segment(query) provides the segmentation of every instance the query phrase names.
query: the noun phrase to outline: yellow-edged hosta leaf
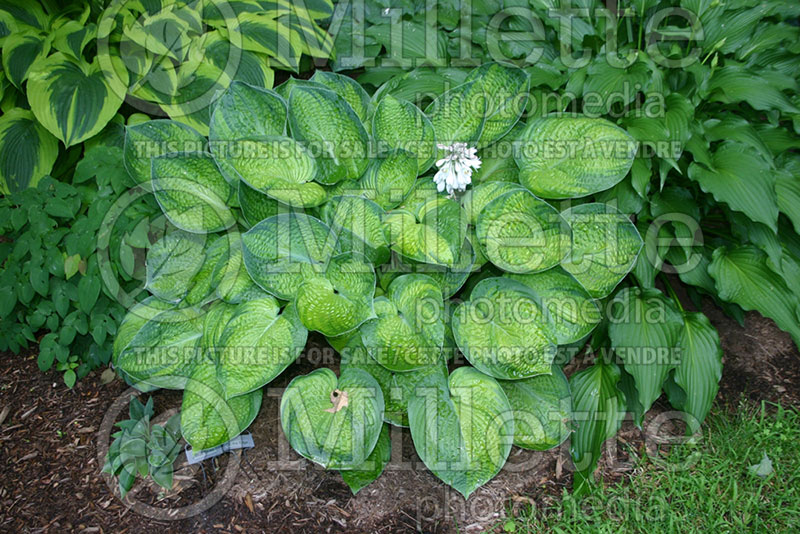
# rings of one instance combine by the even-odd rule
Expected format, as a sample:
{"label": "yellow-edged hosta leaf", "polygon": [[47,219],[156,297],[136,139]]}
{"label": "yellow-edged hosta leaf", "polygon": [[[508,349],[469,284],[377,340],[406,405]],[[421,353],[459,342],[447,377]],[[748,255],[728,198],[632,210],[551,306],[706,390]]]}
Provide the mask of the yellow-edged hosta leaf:
{"label": "yellow-edged hosta leaf", "polygon": [[40,179],[50,173],[58,155],[58,140],[36,121],[32,113],[27,110],[15,108],[0,116],[0,192],[7,194],[36,185]]}

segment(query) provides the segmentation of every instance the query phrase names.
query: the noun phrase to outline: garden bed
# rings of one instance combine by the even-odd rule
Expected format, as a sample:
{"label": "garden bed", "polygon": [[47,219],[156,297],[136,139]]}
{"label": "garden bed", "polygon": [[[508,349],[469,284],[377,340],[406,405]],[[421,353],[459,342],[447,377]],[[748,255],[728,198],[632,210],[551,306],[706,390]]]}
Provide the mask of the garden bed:
{"label": "garden bed", "polygon": [[[504,470],[466,501],[426,470],[414,452],[409,433],[398,429],[393,434],[393,460],[382,477],[354,497],[337,472],[323,470],[298,457],[284,440],[278,419],[278,397],[267,394],[259,416],[251,428],[257,447],[245,454],[231,490],[216,504],[189,519],[177,521],[152,520],[128,509],[112,492],[98,457],[98,437],[105,415],[127,388],[119,379],[103,385],[99,371],[81,381],[70,391],[55,373],[39,373],[34,354],[23,359],[4,352],[0,388],[0,440],[4,460],[0,472],[0,532],[136,532],[146,528],[165,533],[206,532],[406,532],[421,528],[426,532],[476,532],[496,524],[510,506],[551,505],[572,482],[567,444],[546,453],[513,449]],[[747,314],[744,328],[710,305],[704,310],[718,329],[724,350],[724,373],[716,403],[717,410],[735,406],[742,395],[752,400],[764,400],[800,406],[800,356],[789,335],[756,313]],[[220,462],[206,461],[203,470],[183,468],[177,472],[185,477],[159,506],[176,508],[200,500],[224,477],[226,456]],[[600,476],[609,481],[622,479],[631,471],[626,451],[640,451],[646,446],[643,434],[627,421],[617,437],[615,459],[606,454],[600,464]],[[282,389],[291,377],[315,368],[311,355],[290,368],[268,388]],[[156,414],[180,407],[180,392],[155,392]],[[156,494],[143,487],[134,497],[141,502],[157,504]],[[646,418],[651,421],[670,409],[659,402]],[[281,470],[273,468],[279,454],[287,461],[283,461]],[[314,344],[319,348],[322,338],[313,338]]]}

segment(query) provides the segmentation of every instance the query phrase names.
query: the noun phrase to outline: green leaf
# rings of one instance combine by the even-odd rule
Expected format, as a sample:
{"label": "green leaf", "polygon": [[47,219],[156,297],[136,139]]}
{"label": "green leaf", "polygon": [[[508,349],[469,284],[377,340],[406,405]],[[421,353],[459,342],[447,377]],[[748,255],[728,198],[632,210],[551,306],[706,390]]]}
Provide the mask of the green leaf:
{"label": "green leaf", "polygon": [[350,106],[356,114],[362,123],[366,124],[369,112],[370,98],[369,96],[360,84],[348,76],[321,70],[315,70],[313,75],[310,80],[318,83],[328,88],[343,98]]}
{"label": "green leaf", "polygon": [[413,154],[401,149],[393,149],[382,157],[374,159],[364,176],[359,180],[358,184],[363,191],[363,195],[372,200],[383,209],[392,209],[400,205],[415,185],[418,173]]}
{"label": "green leaf", "polygon": [[[614,353],[622,360],[625,370],[633,376],[638,392],[638,399],[645,413],[649,410],[655,400],[661,395],[662,387],[670,371],[678,365],[681,356],[678,348],[678,339],[683,323],[680,315],[672,302],[656,289],[625,288],[615,296],[610,305],[611,320],[608,331]],[[641,421],[636,421],[637,425],[641,425]]]}
{"label": "green leaf", "polygon": [[465,81],[468,82],[477,81],[477,85],[482,91],[486,99],[485,122],[477,143],[479,147],[488,145],[500,139],[513,128],[521,116],[527,105],[529,84],[529,76],[520,68],[512,65],[490,62],[480,66],[470,72]]}
{"label": "green leaf", "polygon": [[220,173],[210,154],[197,152],[195,153],[175,153],[157,157],[152,159],[153,192],[161,208],[169,220],[180,229],[195,233],[211,233],[220,231],[230,227],[235,223],[234,215],[226,204],[232,193],[232,189]]}
{"label": "green leaf", "polygon": [[287,108],[286,101],[273,91],[252,86],[242,82],[233,82],[216,102],[209,126],[209,137],[212,153],[218,156],[226,154],[225,148],[231,149],[226,143],[237,139],[258,138],[265,136],[282,136],[286,134]]}
{"label": "green leaf", "polygon": [[22,84],[27,78],[31,67],[37,60],[46,57],[50,49],[50,39],[32,31],[21,31],[13,33],[5,38],[2,44],[2,65],[7,78],[16,88],[21,89]]}
{"label": "green leaf", "polygon": [[[711,407],[717,392],[722,374],[722,350],[718,333],[705,315],[701,313],[683,313],[683,327],[679,334],[677,347],[679,351],[680,363],[675,371],[675,382],[686,392],[686,398],[681,409],[694,417],[697,425],[703,422]],[[690,421],[686,433],[692,433],[697,429],[694,422]]]}
{"label": "green leaf", "polygon": [[753,149],[734,142],[725,142],[712,154],[713,169],[708,169],[696,163],[689,164],[688,177],[697,182],[704,191],[712,194],[717,201],[727,203],[732,209],[742,212],[752,220],[763,223],[777,232],[778,205],[775,190],[775,176],[771,170],[768,162],[761,158]]}
{"label": "green leaf", "polygon": [[570,423],[572,416],[570,387],[566,377],[558,366],[552,366],[552,373],[514,381],[501,380],[499,383],[507,397],[513,413],[515,433],[514,438],[514,445],[526,449],[542,451],[556,447],[565,441],[571,433]]}
{"label": "green leaf", "polygon": [[6,195],[20,191],[30,187],[35,187],[42,178],[50,173],[59,153],[58,142],[50,133],[37,122],[30,111],[17,108],[5,112],[0,119],[0,193]]}
{"label": "green leaf", "polygon": [[318,219],[304,214],[291,212],[279,214],[262,221],[242,235],[243,257],[247,271],[255,282],[266,291],[284,300],[290,300],[295,297],[300,286],[306,280],[322,272],[335,251],[335,236],[327,225]]}
{"label": "green leaf", "polygon": [[564,117],[552,116],[529,121],[519,138],[519,144],[515,149],[515,159],[520,170],[520,182],[535,194],[543,198],[558,199],[582,197],[611,188],[622,180],[632,167],[637,145],[628,133],[606,120],[577,117]]}
{"label": "green leaf", "polygon": [[479,217],[489,203],[510,191],[525,190],[520,184],[501,181],[492,181],[479,184],[465,192],[461,198],[461,202],[468,218],[469,224],[476,226]]}
{"label": "green leaf", "polygon": [[376,446],[383,424],[384,399],[377,382],[367,373],[359,369],[346,369],[339,378],[329,369],[323,368],[306,375],[298,376],[291,381],[283,395],[280,408],[282,429],[293,449],[303,456],[329,469],[353,469],[363,464]]}
{"label": "green leaf", "polygon": [[298,86],[292,90],[289,96],[289,125],[294,138],[307,146],[314,148],[319,168],[318,182],[329,184],[334,184],[344,179],[358,179],[364,172],[368,164],[368,146],[369,138],[358,116],[344,99],[332,91],[311,86]]}
{"label": "green leaf", "polygon": [[228,399],[224,397],[221,383],[217,380],[216,365],[209,363],[205,363],[196,366],[187,383],[182,402],[180,415],[181,433],[194,452],[226,443],[244,431],[252,422],[258,414],[262,399],[262,390],[258,389],[250,393]]}
{"label": "green leaf", "polygon": [[342,470],[341,473],[343,479],[354,495],[381,476],[384,469],[391,459],[391,445],[389,429],[389,425],[384,424],[381,429],[378,439],[373,450],[363,463],[349,470]]}
{"label": "green leaf", "polygon": [[87,314],[92,312],[100,294],[102,282],[100,276],[96,274],[88,273],[85,276],[84,274],[78,284],[78,306],[80,310]]}
{"label": "green leaf", "polygon": [[608,115],[614,102],[625,106],[631,103],[636,97],[640,90],[644,91],[654,77],[653,73],[644,61],[636,61],[628,67],[623,68],[613,65],[606,55],[598,55],[588,67],[586,80],[583,86],[582,97],[584,102],[583,109],[588,116]]}
{"label": "green leaf", "polygon": [[709,100],[729,104],[734,104],[740,102],[746,102],[755,109],[766,111],[774,109],[787,113],[796,113],[800,111],[781,91],[781,87],[765,76],[761,76],[757,73],[735,64],[730,64],[715,70],[708,84]]}
{"label": "green leaf", "polygon": [[722,247],[715,250],[712,261],[708,269],[709,273],[716,283],[716,288],[720,299],[737,304],[746,310],[755,310],[767,317],[773,319],[780,328],[790,333],[797,344],[800,344],[799,308],[800,302],[794,292],[789,288],[781,277],[769,268],[767,254],[750,244],[731,248]]}
{"label": "green leaf", "polygon": [[219,345],[221,349],[217,371],[217,375],[226,399],[252,392],[270,382],[295,360],[305,345],[307,338],[307,331],[299,321],[294,310],[290,306],[281,313],[277,301],[272,297],[267,296],[240,304],[220,335]]}
{"label": "green leaf", "polygon": [[281,204],[276,200],[266,195],[251,187],[241,179],[238,183],[238,198],[242,213],[247,222],[252,226],[265,219],[275,215],[280,211]]}
{"label": "green leaf", "polygon": [[207,142],[202,135],[191,127],[172,120],[151,120],[131,126],[127,126],[123,151],[125,167],[131,177],[138,183],[150,182],[151,176],[151,160],[155,157],[177,152],[203,152]]}
{"label": "green leaf", "polygon": [[135,336],[142,328],[146,323],[162,312],[175,306],[172,304],[151,296],[133,306],[124,317],[117,330],[117,334],[113,343],[111,363],[118,369],[118,359],[123,350],[129,345]]}
{"label": "green leaf", "polygon": [[602,298],[610,294],[633,268],[644,243],[636,228],[628,217],[609,205],[598,203],[591,203],[576,206],[565,211],[561,214],[571,227],[573,239],[571,252],[562,262],[561,266],[575,278],[594,298]]}
{"label": "green leaf", "polygon": [[413,103],[395,98],[390,94],[386,94],[377,104],[372,120],[372,134],[380,150],[393,149],[401,149],[416,155],[417,169],[420,174],[426,172],[434,162],[435,156],[435,143],[433,126],[427,116]]}
{"label": "green leaf", "polygon": [[440,361],[445,334],[444,305],[441,289],[431,277],[418,274],[408,274],[399,277],[390,284],[385,297],[377,297],[373,303],[376,318],[366,322],[361,328],[362,340],[370,356],[389,370],[404,372],[435,364]]}
{"label": "green leaf", "polygon": [[560,267],[556,267],[547,271],[533,274],[506,274],[504,277],[520,282],[530,288],[541,300],[542,305],[548,312],[548,317],[558,345],[568,345],[582,340],[594,330],[603,318],[599,304],[578,281]]}
{"label": "green leaf", "polygon": [[418,385],[409,402],[409,418],[412,437],[416,451],[427,467],[439,478],[467,498],[473,491],[493,478],[503,466],[510,452],[514,434],[513,412],[506,395],[496,380],[468,367],[461,367],[452,372],[448,380],[434,376]]}
{"label": "green leaf", "polygon": [[27,95],[33,112],[39,122],[51,133],[68,147],[79,143],[99,133],[114,116],[122,103],[126,93],[127,79],[119,78],[120,70],[115,69],[115,73],[106,73],[97,60],[90,64],[72,59],[59,51],[44,59],[36,62],[30,70],[27,85]]}
{"label": "green leaf", "polygon": [[147,278],[145,288],[154,295],[164,300],[179,303],[189,290],[194,276],[201,269],[205,256],[203,245],[204,240],[202,236],[181,231],[176,231],[166,235],[153,244],[147,254],[146,263]]}
{"label": "green leaf", "polygon": [[576,427],[571,437],[570,452],[576,468],[573,492],[579,495],[586,494],[592,481],[592,474],[600,457],[604,442],[616,434],[625,416],[626,406],[624,394],[617,387],[620,377],[620,370],[614,363],[608,364],[595,363],[592,367],[579,372],[571,377],[570,382],[574,419]]}
{"label": "green leaf", "polygon": [[522,283],[504,278],[488,278],[481,281],[473,288],[468,301],[460,305],[453,313],[452,328],[456,343],[467,359],[479,370],[496,378],[515,380],[550,373],[553,360],[556,354],[556,337],[538,296]]}
{"label": "green leaf", "polygon": [[358,196],[345,195],[333,197],[321,208],[320,213],[322,220],[328,224],[333,232],[337,235],[339,247],[343,252],[353,252],[364,256],[376,266],[385,263],[389,258],[390,252],[382,226],[385,213],[379,205],[365,198]]}
{"label": "green leaf", "polygon": [[569,252],[571,230],[567,223],[552,206],[525,190],[519,189],[512,189],[490,202],[481,210],[477,220],[476,235],[483,251],[488,259],[496,266],[506,271],[516,273],[529,273],[547,270],[559,264]]}
{"label": "green leaf", "polygon": [[463,142],[471,145],[477,143],[483,130],[486,116],[487,102],[481,84],[477,81],[472,81],[453,88],[439,96],[426,108],[425,113],[429,117],[437,144],[450,145],[456,142]]}

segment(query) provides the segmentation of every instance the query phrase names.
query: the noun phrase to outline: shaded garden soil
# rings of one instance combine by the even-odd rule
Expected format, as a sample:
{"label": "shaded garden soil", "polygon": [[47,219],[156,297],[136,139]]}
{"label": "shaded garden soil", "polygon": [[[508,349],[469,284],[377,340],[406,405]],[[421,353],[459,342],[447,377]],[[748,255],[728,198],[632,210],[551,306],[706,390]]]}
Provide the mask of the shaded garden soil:
{"label": "shaded garden soil", "polygon": [[[278,418],[279,393],[291,377],[323,364],[336,368],[335,359],[318,345],[266,389],[261,412],[250,430],[257,446],[243,455],[226,455],[198,466],[179,465],[174,489],[165,495],[140,482],[124,504],[113,492],[113,485],[100,471],[110,423],[127,415],[112,408],[127,408],[126,385],[118,380],[103,385],[100,372],[88,376],[69,391],[56,373],[40,373],[34,355],[0,354],[0,532],[70,532],[103,533],[150,532],[168,533],[243,532],[456,532],[479,532],[498,524],[510,505],[551,505],[572,482],[567,444],[542,454],[513,448],[508,462],[500,475],[474,493],[468,501],[437,480],[417,459],[408,430],[392,429],[392,461],[381,478],[354,497],[337,473],[324,471],[295,455],[282,435]],[[715,410],[735,406],[741,396],[800,406],[800,356],[790,337],[758,314],[748,314],[743,328],[711,306],[704,310],[719,329],[725,354],[722,383]],[[644,428],[651,431],[650,437],[627,421],[617,440],[612,440],[601,462],[601,476],[610,481],[631,473],[630,456],[657,449],[658,439],[652,435],[681,434],[679,428],[670,424],[666,404],[657,404],[649,414]],[[167,520],[175,510],[212,497],[228,482],[232,484],[215,504],[187,519]],[[156,392],[156,412],[166,417],[180,406],[180,392]],[[153,505],[147,516],[128,508],[133,503]]]}

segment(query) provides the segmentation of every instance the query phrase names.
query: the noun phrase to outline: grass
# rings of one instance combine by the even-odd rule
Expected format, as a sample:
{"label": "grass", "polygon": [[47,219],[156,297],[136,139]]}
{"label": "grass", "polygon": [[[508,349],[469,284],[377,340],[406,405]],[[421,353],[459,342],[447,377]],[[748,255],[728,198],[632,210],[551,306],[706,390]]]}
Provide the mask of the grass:
{"label": "grass", "polygon": [[[800,411],[774,405],[741,403],[735,414],[717,413],[707,418],[705,437],[697,443],[674,447],[657,462],[640,458],[633,477],[620,483],[598,487],[578,502],[566,492],[558,505],[547,509],[528,508],[498,525],[498,532],[531,533],[606,533],[645,532],[649,534],[688,533],[766,532],[772,534],[800,531]],[[765,478],[752,474],[747,467],[760,462],[765,452],[773,463],[774,472]],[[686,468],[670,469],[665,466],[681,466]]]}

